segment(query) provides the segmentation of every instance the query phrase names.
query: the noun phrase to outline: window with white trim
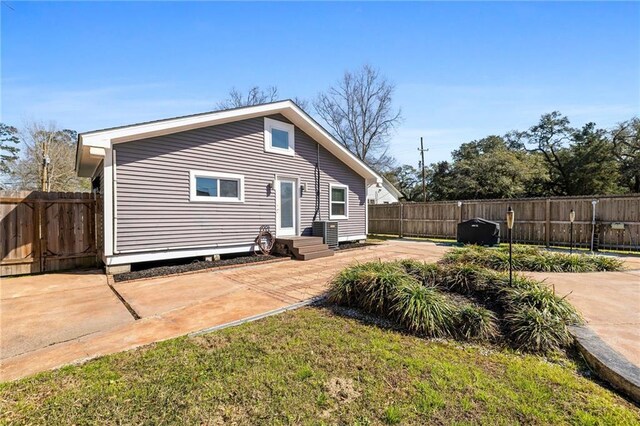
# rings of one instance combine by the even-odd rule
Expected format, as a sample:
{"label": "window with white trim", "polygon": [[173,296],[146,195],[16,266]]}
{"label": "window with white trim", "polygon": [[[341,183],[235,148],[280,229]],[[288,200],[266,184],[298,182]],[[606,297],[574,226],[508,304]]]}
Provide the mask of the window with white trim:
{"label": "window with white trim", "polygon": [[348,219],[348,186],[335,184],[330,184],[330,215],[330,219]]}
{"label": "window with white trim", "polygon": [[191,170],[190,173],[190,201],[219,202],[244,202],[244,176],[242,175],[216,172]]}
{"label": "window with white trim", "polygon": [[264,148],[266,152],[276,153],[286,155],[293,156],[295,152],[294,149],[294,142],[295,138],[294,131],[294,125],[276,120],[265,118],[264,121]]}

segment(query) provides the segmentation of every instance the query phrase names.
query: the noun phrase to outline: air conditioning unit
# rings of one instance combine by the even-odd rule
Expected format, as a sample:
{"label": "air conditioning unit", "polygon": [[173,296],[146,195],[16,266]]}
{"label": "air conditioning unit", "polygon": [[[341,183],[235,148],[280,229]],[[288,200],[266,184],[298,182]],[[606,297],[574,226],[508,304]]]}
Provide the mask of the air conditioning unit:
{"label": "air conditioning unit", "polygon": [[312,232],[313,236],[322,237],[324,243],[328,245],[331,248],[338,248],[338,221],[314,221],[312,227]]}

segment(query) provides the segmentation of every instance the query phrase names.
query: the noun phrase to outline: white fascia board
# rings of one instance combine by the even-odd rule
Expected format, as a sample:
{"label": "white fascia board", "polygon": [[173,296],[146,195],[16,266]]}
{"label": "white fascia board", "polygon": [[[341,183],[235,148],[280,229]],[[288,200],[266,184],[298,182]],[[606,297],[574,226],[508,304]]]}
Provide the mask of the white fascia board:
{"label": "white fascia board", "polygon": [[80,136],[85,145],[105,147],[112,143],[119,143],[168,134],[241,120],[280,112],[293,104],[289,100],[276,103],[249,107],[179,118],[157,121],[108,130],[82,134]]}

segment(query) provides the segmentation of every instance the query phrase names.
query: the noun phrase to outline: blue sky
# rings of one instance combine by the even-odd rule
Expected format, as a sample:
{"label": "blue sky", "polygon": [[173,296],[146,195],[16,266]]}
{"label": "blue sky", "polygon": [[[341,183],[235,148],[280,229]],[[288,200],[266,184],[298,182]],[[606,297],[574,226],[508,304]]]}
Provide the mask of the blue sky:
{"label": "blue sky", "polygon": [[392,141],[392,152],[400,162],[417,165],[419,137],[426,137],[427,162],[448,159],[451,150],[463,142],[533,125],[543,113],[560,110],[577,126],[592,120],[605,128],[640,113],[640,3],[150,3],[1,2],[2,121],[19,126],[31,119],[57,122],[60,126],[81,131],[210,110],[234,86],[242,90],[253,85],[277,85],[282,97],[312,98],[335,82],[344,71],[368,63],[380,69],[396,86],[395,104],[402,108],[404,119]]}

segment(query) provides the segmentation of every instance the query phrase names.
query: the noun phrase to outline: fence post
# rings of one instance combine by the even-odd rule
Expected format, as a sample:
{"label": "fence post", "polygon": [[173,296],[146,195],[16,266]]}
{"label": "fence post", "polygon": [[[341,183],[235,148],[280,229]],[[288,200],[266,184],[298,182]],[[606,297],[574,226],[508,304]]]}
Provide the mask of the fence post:
{"label": "fence post", "polygon": [[403,203],[399,203],[399,237],[402,238],[403,236]]}
{"label": "fence post", "polygon": [[545,244],[548,249],[550,245],[550,241],[551,213],[551,200],[552,199],[548,198],[546,199],[545,218],[546,222],[545,227]]}
{"label": "fence post", "polygon": [[46,228],[44,224],[44,204],[42,199],[37,199],[34,205],[35,222],[34,226],[35,234],[35,247],[34,254],[38,260],[38,272],[45,272],[46,268],[45,259],[46,247],[45,230]]}

